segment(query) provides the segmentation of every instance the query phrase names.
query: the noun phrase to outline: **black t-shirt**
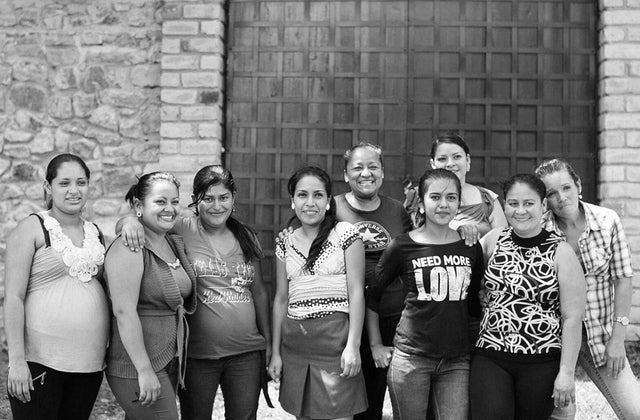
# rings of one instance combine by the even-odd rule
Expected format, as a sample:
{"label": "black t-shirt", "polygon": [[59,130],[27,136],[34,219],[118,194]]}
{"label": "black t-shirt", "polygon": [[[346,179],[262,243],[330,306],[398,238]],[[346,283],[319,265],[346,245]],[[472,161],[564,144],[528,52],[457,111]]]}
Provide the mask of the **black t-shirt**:
{"label": "black t-shirt", "polygon": [[[350,222],[359,230],[365,247],[365,283],[367,287],[375,282],[375,268],[383,252],[387,247],[392,239],[411,229],[411,221],[402,204],[398,201],[388,197],[380,195],[380,204],[377,209],[370,211],[359,210],[350,205],[346,198],[344,193],[335,197],[336,205],[336,214],[337,220]],[[379,315],[381,319],[392,317],[399,317],[404,305],[404,294],[399,279],[387,287],[383,294],[379,307]]]}
{"label": "black t-shirt", "polygon": [[447,244],[424,244],[415,242],[407,233],[395,238],[383,254],[376,268],[377,280],[376,284],[370,287],[367,294],[367,306],[377,311],[379,298],[385,287],[399,275],[406,295],[404,309],[394,337],[394,345],[404,352],[429,357],[454,357],[470,353],[471,346],[468,336],[468,315],[470,308],[473,316],[479,316],[479,307],[478,296],[484,269],[482,246],[478,243],[470,247],[466,246],[462,240]]}

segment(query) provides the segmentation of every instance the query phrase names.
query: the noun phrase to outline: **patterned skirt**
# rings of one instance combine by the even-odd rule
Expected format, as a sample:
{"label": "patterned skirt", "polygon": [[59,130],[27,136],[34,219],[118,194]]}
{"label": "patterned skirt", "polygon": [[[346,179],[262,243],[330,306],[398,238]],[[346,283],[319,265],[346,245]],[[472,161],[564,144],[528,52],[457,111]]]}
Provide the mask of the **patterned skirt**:
{"label": "patterned skirt", "polygon": [[283,367],[279,401],[284,410],[296,416],[302,416],[317,419],[330,419],[349,416],[365,411],[367,407],[366,391],[362,372],[351,378],[341,377],[340,359],[348,337],[349,323],[348,314],[339,312],[324,317],[312,319],[296,320],[285,317],[283,324],[282,354]]}

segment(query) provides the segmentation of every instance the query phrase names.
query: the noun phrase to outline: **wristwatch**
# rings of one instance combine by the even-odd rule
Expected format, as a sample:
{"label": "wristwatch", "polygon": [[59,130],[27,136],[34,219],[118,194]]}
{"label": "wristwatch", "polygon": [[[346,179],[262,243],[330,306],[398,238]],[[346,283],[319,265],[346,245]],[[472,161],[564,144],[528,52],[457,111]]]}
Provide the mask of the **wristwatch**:
{"label": "wristwatch", "polygon": [[628,326],[629,324],[629,318],[625,316],[618,316],[614,321],[619,323],[624,326]]}

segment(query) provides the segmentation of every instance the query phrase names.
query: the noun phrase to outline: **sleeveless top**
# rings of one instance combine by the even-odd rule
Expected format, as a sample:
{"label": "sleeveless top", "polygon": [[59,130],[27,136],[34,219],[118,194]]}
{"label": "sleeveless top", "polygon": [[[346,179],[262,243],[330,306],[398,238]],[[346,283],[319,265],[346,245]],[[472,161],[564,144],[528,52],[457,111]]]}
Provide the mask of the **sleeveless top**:
{"label": "sleeveless top", "polygon": [[496,193],[482,187],[476,186],[481,195],[481,202],[469,205],[461,205],[455,217],[449,224],[450,227],[455,230],[460,226],[466,224],[476,224],[483,232],[487,232],[491,230],[490,216],[493,211],[496,200],[498,196]]}
{"label": "sleeveless top", "polygon": [[96,276],[103,263],[105,249],[100,239],[102,235],[93,223],[84,221],[84,238],[82,247],[76,247],[68,236],[63,233],[58,221],[49,215],[47,210],[36,214],[42,226],[45,237],[45,245],[35,251],[24,302],[25,320],[25,359],[60,371],[84,373],[95,372],[103,369],[109,329],[109,313],[107,300],[102,286]]}
{"label": "sleeveless top", "polygon": [[520,354],[541,354],[559,352],[561,348],[561,321],[559,291],[559,285],[554,260],[558,244],[564,240],[560,236],[543,229],[540,234],[532,238],[519,238],[510,227],[504,229],[499,238],[486,268],[484,282],[489,304],[484,308],[479,337],[476,346],[481,349]]}

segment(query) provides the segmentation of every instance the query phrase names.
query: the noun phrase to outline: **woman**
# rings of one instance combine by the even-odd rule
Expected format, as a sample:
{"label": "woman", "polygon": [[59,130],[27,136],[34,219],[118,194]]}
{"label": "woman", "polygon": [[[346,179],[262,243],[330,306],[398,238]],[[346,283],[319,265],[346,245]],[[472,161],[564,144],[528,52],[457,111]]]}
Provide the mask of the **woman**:
{"label": "woman", "polygon": [[[543,221],[544,228],[557,234],[565,239],[579,258],[587,282],[587,295],[586,314],[583,327],[583,338],[578,361],[609,402],[619,419],[640,419],[640,386],[631,369],[625,353],[624,340],[631,303],[633,273],[628,243],[618,215],[612,210],[580,201],[582,186],[579,177],[569,163],[560,159],[553,159],[544,162],[536,168],[535,173],[545,184],[547,191],[547,202],[550,210]],[[575,415],[575,404],[554,410],[552,419],[573,419]]]}
{"label": "woman", "polygon": [[[268,316],[269,307],[268,296],[262,280],[259,260],[263,254],[255,233],[233,216],[236,187],[232,174],[220,165],[210,165],[200,169],[194,177],[191,207],[195,207],[195,215],[179,217],[171,231],[183,237],[189,259],[197,277],[197,291],[198,303],[195,313],[187,318],[190,331],[184,390],[179,391],[182,418],[186,420],[211,419],[214,401],[218,386],[222,387],[226,419],[256,419],[260,389],[266,374],[265,347],[270,345],[271,337]],[[137,223],[127,218],[122,231],[130,237],[139,235],[135,231]]]}
{"label": "woman", "polygon": [[100,280],[105,251],[101,233],[95,225],[82,219],[81,212],[89,196],[90,172],[82,158],[69,154],[61,154],[52,159],[47,168],[44,186],[48,210],[27,217],[12,231],[7,240],[4,312],[9,364],[7,389],[13,416],[15,420],[46,419],[73,420],[88,419],[100,388],[109,328],[108,304]]}
{"label": "woman", "polygon": [[[359,230],[363,240],[365,251],[365,289],[375,282],[375,267],[381,255],[393,238],[411,229],[411,221],[401,202],[380,194],[384,176],[383,157],[380,148],[368,143],[359,143],[344,153],[344,180],[349,185],[350,191],[335,197],[337,220],[352,223]],[[362,337],[360,351],[369,407],[366,411],[355,416],[359,420],[381,420],[387,383],[386,379],[388,363],[391,357],[393,337],[404,305],[404,294],[399,277],[386,288],[382,297],[379,313],[367,311],[366,321],[368,326]]]}
{"label": "woman", "polygon": [[153,172],[144,175],[128,191],[126,198],[144,229],[146,241],[141,253],[131,253],[125,245],[122,237],[118,237],[108,249],[105,259],[105,276],[111,296],[113,316],[111,336],[107,357],[107,379],[116,399],[125,411],[128,419],[139,420],[162,418],[177,419],[176,387],[182,383],[186,332],[184,313],[192,313],[195,308],[195,275],[186,257],[182,238],[167,233],[174,227],[179,208],[179,183],[173,175],[165,172]]}
{"label": "woman", "polygon": [[309,166],[297,170],[288,181],[288,190],[291,197],[291,206],[300,225],[284,240],[276,244],[277,267],[276,290],[273,306],[273,342],[269,373],[277,381],[282,380],[280,387],[280,401],[283,408],[300,419],[351,419],[354,414],[364,411],[367,407],[363,376],[361,372],[359,351],[364,315],[363,281],[364,277],[364,248],[357,229],[348,222],[336,222],[334,201],[331,195],[331,180],[328,174],[320,168]]}
{"label": "woman", "polygon": [[470,396],[474,420],[498,420],[502,419],[537,420],[548,418],[555,406],[565,406],[575,398],[574,371],[580,343],[580,324],[585,301],[585,286],[578,262],[570,246],[558,235],[542,229],[541,220],[545,203],[545,185],[531,174],[518,174],[510,178],[504,185],[505,211],[510,227],[495,229],[481,239],[487,263],[484,280],[487,301],[483,312],[480,333],[472,360]]}
{"label": "woman", "polygon": [[461,188],[459,179],[452,173],[443,169],[427,170],[419,182],[419,212],[423,219],[419,227],[394,239],[383,254],[377,266],[378,284],[370,288],[367,298],[368,306],[375,311],[379,310],[379,299],[384,288],[399,276],[407,293],[403,312],[394,337],[394,349],[388,373],[388,380],[395,419],[424,419],[429,405],[429,394],[432,390],[433,411],[436,419],[466,420],[468,416],[468,390],[470,342],[467,332],[468,318],[468,299],[477,299],[483,272],[483,256],[480,243],[468,248],[457,232],[448,226],[457,212],[460,200]]}

